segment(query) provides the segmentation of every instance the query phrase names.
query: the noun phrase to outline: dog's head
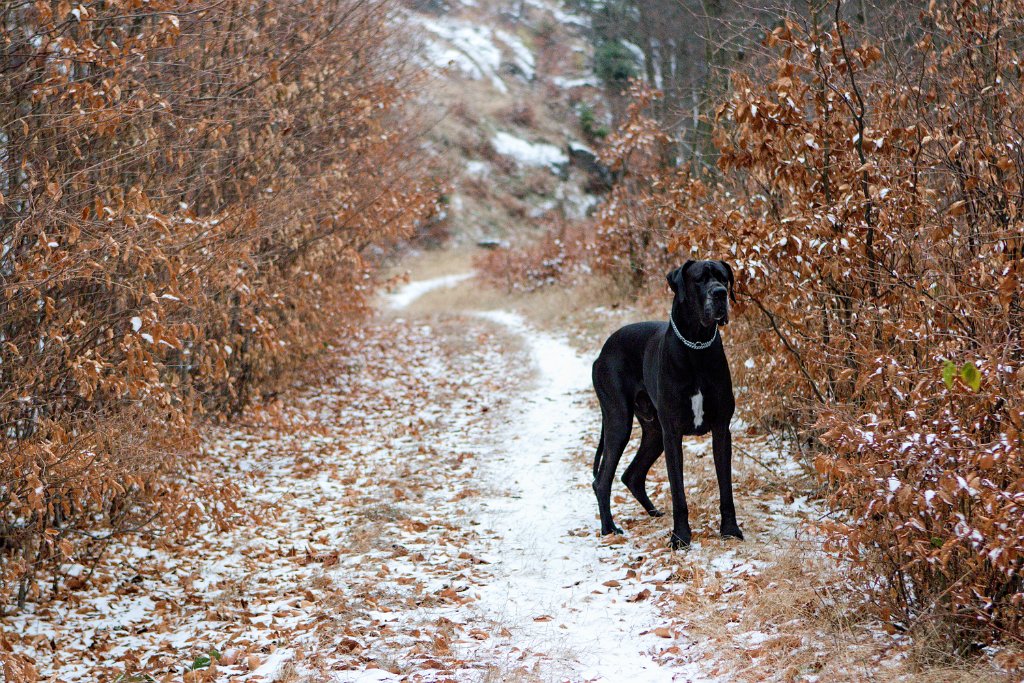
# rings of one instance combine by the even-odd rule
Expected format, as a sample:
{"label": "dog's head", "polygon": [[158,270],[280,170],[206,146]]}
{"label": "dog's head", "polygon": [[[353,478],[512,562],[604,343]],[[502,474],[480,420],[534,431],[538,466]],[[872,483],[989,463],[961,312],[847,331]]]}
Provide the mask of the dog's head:
{"label": "dog's head", "polygon": [[718,260],[708,260],[700,261],[688,260],[685,264],[667,274],[667,279],[677,301],[691,312],[702,325],[709,327],[716,323],[724,325],[728,323],[729,308],[728,297],[734,301],[734,279],[731,267],[726,262]]}

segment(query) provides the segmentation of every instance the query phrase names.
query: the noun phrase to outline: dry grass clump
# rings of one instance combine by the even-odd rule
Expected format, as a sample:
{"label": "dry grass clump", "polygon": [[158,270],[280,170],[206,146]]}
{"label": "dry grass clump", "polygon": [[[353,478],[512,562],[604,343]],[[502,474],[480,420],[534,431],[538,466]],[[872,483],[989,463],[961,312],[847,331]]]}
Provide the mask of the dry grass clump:
{"label": "dry grass clump", "polygon": [[537,122],[537,113],[535,108],[532,104],[519,102],[510,105],[499,113],[499,120],[511,125],[526,128],[533,128]]}

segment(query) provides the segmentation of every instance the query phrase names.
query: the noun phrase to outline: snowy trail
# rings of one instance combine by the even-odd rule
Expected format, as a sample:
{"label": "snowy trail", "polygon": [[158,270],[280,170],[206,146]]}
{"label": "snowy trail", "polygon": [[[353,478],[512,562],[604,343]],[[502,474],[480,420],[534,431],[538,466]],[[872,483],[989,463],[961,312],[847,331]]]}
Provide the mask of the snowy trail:
{"label": "snowy trail", "polygon": [[409,306],[412,302],[431,291],[452,287],[473,277],[473,273],[462,273],[451,275],[447,275],[425,280],[414,281],[406,284],[397,291],[387,296],[388,306],[392,309],[397,310]]}
{"label": "snowy trail", "polygon": [[[664,520],[651,520],[623,491],[613,498],[627,535],[599,538],[589,467],[600,422],[590,386],[590,364],[560,336],[533,327],[517,314],[505,311],[436,313],[437,301],[421,313],[407,307],[427,292],[458,285],[466,274],[412,282],[384,301],[393,316],[381,316],[324,357],[321,372],[237,422],[207,429],[202,454],[206,468],[239,485],[239,514],[224,529],[209,523],[194,537],[117,539],[93,567],[70,563],[62,590],[0,623],[19,654],[37,662],[41,678],[66,681],[166,679],[206,659],[210,669],[203,681],[462,682],[728,681],[757,658],[770,666],[799,656],[819,657],[802,621],[777,614],[795,613],[814,596],[795,592],[793,606],[760,613],[768,590],[809,590],[821,577],[774,548],[816,510],[777,482],[795,463],[761,436],[737,434],[736,448],[757,458],[737,461],[739,504],[749,542],[739,545],[717,538],[717,500],[708,439],[687,442],[695,540],[687,554],[666,548]],[[667,483],[658,471],[649,482],[656,501],[667,497]],[[216,673],[209,653],[219,653]]]}
{"label": "snowy trail", "polygon": [[[590,448],[599,428],[598,415],[589,403],[591,364],[574,351],[565,340],[531,327],[515,312],[480,311],[476,315],[498,325],[524,342],[535,369],[534,385],[502,417],[503,426],[489,436],[481,472],[489,481],[492,494],[480,499],[480,525],[492,542],[480,551],[488,558],[491,581],[476,587],[479,595],[466,622],[490,626],[490,631],[504,635],[468,647],[461,657],[470,661],[507,662],[514,654],[519,661],[532,662],[531,673],[544,680],[633,681],[640,683],[680,680],[711,680],[691,664],[662,668],[653,657],[665,645],[663,621],[652,604],[636,598],[646,587],[621,569],[625,546],[602,544],[592,532],[595,505],[587,470],[575,459],[581,448]],[[392,309],[400,309],[428,291],[464,280],[464,275],[410,283],[388,298]]]}
{"label": "snowy trail", "polygon": [[595,413],[584,401],[584,392],[589,392],[590,366],[565,341],[528,327],[520,316],[499,310],[480,314],[525,339],[538,372],[536,386],[526,395],[500,435],[487,471],[493,483],[513,489],[508,498],[488,501],[485,523],[504,540],[492,566],[496,579],[482,589],[480,605],[486,616],[508,628],[523,647],[544,648],[562,658],[560,671],[549,672],[576,679],[618,681],[673,681],[672,672],[661,668],[646,652],[659,645],[653,631],[659,619],[647,605],[627,602],[628,595],[607,592],[602,583],[623,578],[617,567],[607,566],[609,555],[618,552],[596,542],[592,535],[573,536],[569,533],[592,519],[595,504],[589,488],[578,485],[588,477],[572,459],[572,454],[595,438]]}

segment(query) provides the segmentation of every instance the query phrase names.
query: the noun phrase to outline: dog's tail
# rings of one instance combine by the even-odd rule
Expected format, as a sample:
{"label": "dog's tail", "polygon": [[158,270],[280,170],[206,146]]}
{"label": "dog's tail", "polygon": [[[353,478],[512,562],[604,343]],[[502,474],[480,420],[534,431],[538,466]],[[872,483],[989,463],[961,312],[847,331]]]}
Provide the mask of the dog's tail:
{"label": "dog's tail", "polygon": [[596,479],[600,470],[604,448],[604,426],[603,422],[594,460],[593,473],[594,478]]}

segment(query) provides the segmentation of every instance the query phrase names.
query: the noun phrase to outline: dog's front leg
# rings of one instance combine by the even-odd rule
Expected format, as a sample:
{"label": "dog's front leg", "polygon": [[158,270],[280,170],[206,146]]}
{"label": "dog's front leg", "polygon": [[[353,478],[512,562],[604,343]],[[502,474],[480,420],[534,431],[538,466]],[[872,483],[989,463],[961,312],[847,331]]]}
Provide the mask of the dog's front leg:
{"label": "dog's front leg", "polygon": [[684,487],[683,460],[681,443],[682,437],[682,431],[679,425],[663,425],[664,431],[664,446],[673,510],[673,529],[670,539],[670,548],[679,549],[689,547],[691,540],[691,531],[688,520],[688,509]]}
{"label": "dog's front leg", "polygon": [[726,425],[713,428],[713,454],[720,495],[720,508],[721,518],[720,535],[728,537],[734,537],[742,540],[744,537],[737,523],[733,497],[731,462],[732,449],[731,444],[731,433],[729,427]]}

